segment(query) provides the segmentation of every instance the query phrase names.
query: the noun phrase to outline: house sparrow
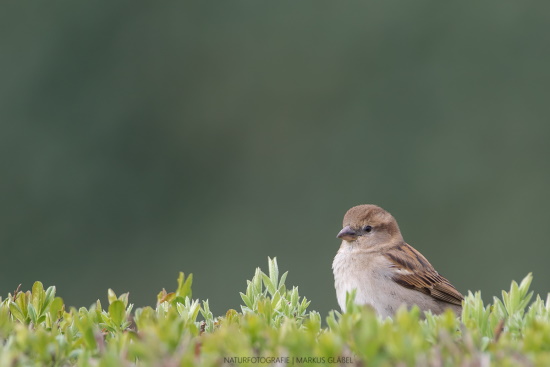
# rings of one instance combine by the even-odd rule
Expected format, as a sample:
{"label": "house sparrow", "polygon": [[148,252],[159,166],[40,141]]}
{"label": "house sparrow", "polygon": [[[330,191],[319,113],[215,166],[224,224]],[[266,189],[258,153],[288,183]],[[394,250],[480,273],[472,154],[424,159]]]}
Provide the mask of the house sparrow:
{"label": "house sparrow", "polygon": [[397,223],[390,213],[375,205],[359,205],[348,210],[344,217],[343,228],[336,236],[343,241],[334,259],[332,267],[334,272],[336,293],[339,305],[345,311],[346,293],[356,289],[355,303],[371,305],[381,317],[393,316],[402,303],[409,308],[416,304],[422,311],[430,311],[435,314],[439,314],[449,308],[460,316],[463,297],[449,282],[437,272],[424,256],[404,241]]}

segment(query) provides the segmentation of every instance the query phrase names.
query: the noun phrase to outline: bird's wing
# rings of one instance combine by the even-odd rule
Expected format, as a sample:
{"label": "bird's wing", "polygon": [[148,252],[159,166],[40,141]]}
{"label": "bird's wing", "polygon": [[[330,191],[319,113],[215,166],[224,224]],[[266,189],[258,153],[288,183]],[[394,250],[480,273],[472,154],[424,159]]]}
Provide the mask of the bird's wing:
{"label": "bird's wing", "polygon": [[404,287],[422,292],[438,300],[452,304],[461,305],[464,296],[458,291],[454,287],[448,280],[439,274],[422,254],[406,243],[402,243],[388,250],[385,255],[390,262],[390,267],[394,269],[393,281]]}

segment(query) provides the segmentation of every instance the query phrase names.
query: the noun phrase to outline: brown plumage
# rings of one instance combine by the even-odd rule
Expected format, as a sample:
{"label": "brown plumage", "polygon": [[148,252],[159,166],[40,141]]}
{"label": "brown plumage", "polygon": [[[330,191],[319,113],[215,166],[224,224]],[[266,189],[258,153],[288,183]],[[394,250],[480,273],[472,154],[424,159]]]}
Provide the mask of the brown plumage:
{"label": "brown plumage", "polygon": [[337,295],[340,306],[344,309],[345,293],[357,288],[356,303],[371,304],[381,316],[391,316],[402,303],[409,307],[416,305],[425,311],[429,310],[437,314],[448,308],[452,309],[455,313],[460,314],[463,297],[452,285],[449,281],[438,273],[424,256],[404,241],[396,221],[390,213],[375,205],[360,205],[350,209],[344,217],[343,228],[338,235],[343,241],[333,263]]}
{"label": "brown plumage", "polygon": [[452,304],[461,305],[463,298],[462,294],[456,290],[448,280],[439,274],[422,254],[406,243],[402,243],[388,250],[385,256],[389,258],[393,263],[393,267],[411,272],[411,274],[404,275],[398,274],[393,278],[397,283],[407,288],[418,290],[435,298]]}

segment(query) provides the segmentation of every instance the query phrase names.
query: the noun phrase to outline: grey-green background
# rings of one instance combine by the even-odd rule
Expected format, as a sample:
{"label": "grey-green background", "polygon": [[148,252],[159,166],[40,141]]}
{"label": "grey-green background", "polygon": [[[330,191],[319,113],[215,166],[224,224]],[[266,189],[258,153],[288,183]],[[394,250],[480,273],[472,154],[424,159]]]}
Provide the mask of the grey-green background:
{"label": "grey-green background", "polygon": [[337,307],[330,264],[340,242],[335,238],[347,208],[362,203],[375,203],[391,211],[398,220],[406,240],[427,256],[434,266],[463,292],[480,289],[486,300],[533,271],[535,291],[545,294],[549,291],[549,119],[550,51],[548,33],[550,5],[515,1],[481,2],[391,1],[334,2],[280,1],[173,2],[5,2],[0,17],[0,244],[1,248],[0,291],[4,296],[21,282],[27,290],[35,279],[58,287],[58,292],[70,305],[85,306],[105,296],[109,286],[119,293],[128,291],[136,306],[153,305],[161,288],[174,289],[178,271],[195,274],[194,297],[209,300],[216,315],[240,306],[240,295],[257,266],[267,269],[267,256],[277,256],[281,270],[289,270],[288,285],[296,285],[322,314]]}

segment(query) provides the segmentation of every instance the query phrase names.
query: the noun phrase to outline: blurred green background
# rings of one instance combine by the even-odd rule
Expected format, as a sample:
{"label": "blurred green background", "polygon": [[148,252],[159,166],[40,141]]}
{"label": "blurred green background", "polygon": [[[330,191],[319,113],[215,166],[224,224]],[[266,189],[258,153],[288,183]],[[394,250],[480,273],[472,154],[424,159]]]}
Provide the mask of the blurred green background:
{"label": "blurred green background", "polygon": [[550,4],[507,1],[461,3],[392,0],[372,2],[250,2],[80,2],[4,3],[1,16],[0,101],[0,244],[2,252],[0,291],[4,296],[20,283],[28,290],[36,279],[54,286],[69,305],[90,305],[110,287],[119,293],[128,291],[136,306],[154,305],[158,290],[175,288],[178,271],[195,274],[194,296],[209,300],[215,314],[223,314],[229,308],[239,309],[240,296],[257,265],[267,270],[267,256],[277,256],[281,271],[289,270],[288,285],[296,285],[322,315],[336,307],[331,264],[340,242],[335,238],[346,210],[355,204],[376,203],[396,216],[406,240],[423,253],[461,291],[480,290],[486,300],[533,271],[535,292],[548,293],[550,246],[548,239],[550,166],[549,81],[550,50],[548,35]]}

